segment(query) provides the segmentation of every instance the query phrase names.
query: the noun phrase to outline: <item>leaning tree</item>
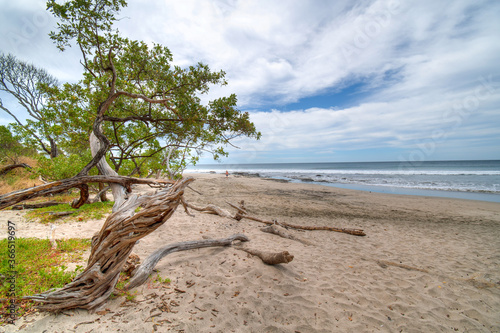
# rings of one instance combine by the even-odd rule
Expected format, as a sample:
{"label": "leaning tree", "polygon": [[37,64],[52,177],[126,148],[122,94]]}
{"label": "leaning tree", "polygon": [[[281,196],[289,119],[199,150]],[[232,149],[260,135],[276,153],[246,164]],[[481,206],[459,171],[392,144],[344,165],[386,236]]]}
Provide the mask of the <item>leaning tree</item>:
{"label": "leaning tree", "polygon": [[[42,309],[53,311],[75,308],[94,310],[105,302],[113,290],[123,266],[137,241],[155,230],[169,219],[182,199],[183,192],[193,179],[185,178],[178,181],[136,178],[119,176],[106,161],[106,154],[110,148],[110,142],[103,128],[118,136],[125,134],[119,131],[137,131],[141,135],[157,140],[153,145],[138,144],[134,154],[176,148],[192,148],[212,151],[216,156],[225,153],[223,147],[236,137],[242,135],[259,139],[260,134],[249,120],[249,115],[236,110],[236,96],[218,98],[203,106],[198,94],[208,93],[210,85],[225,85],[224,72],[213,72],[204,64],[183,68],[172,65],[172,56],[168,48],[155,44],[149,47],[146,43],[121,37],[112,27],[120,8],[127,5],[124,0],[96,0],[68,1],[60,4],[50,0],[47,8],[59,19],[58,31],[51,33],[51,37],[60,49],[64,50],[73,40],[81,51],[84,70],[82,83],[94,117],[90,141],[92,160],[74,177],[15,192],[0,196],[0,209],[31,198],[60,192],[72,188],[80,188],[80,198],[71,203],[73,207],[81,207],[88,199],[88,182],[109,183],[115,200],[111,215],[107,219],[98,234],[93,237],[87,268],[70,283],[61,289],[29,297],[42,303]],[[162,189],[154,193],[140,196],[131,193],[131,183],[164,185]],[[96,166],[101,174],[97,176],[89,175],[89,171]]]}

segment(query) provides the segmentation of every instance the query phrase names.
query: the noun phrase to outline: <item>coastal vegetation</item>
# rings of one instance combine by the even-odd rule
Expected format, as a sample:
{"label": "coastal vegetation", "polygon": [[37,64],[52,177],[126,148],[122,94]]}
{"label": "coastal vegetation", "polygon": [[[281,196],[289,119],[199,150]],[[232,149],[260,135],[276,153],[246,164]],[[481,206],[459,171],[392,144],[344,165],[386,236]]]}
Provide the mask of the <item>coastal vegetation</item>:
{"label": "coastal vegetation", "polygon": [[[52,248],[51,242],[47,239],[25,238],[18,238],[16,241],[16,296],[19,298],[17,315],[23,315],[34,310],[34,302],[21,298],[23,297],[46,291],[53,288],[60,288],[71,281],[78,273],[82,271],[82,265],[78,265],[73,269],[69,269],[68,263],[80,262],[83,261],[83,253],[90,248],[90,239],[71,239],[59,240],[56,249]],[[7,313],[7,308],[9,304],[9,298],[4,298],[8,293],[10,284],[6,281],[10,274],[11,269],[9,263],[8,240],[3,238],[0,242],[0,293],[1,297],[0,310],[1,313]],[[1,320],[0,324],[4,324]]]}
{"label": "coastal vegetation", "polygon": [[[12,95],[31,117],[24,122],[2,103],[2,110],[10,114],[16,122],[10,125],[13,140],[32,150],[37,167],[33,173],[33,179],[43,183],[0,196],[0,209],[43,196],[50,196],[77,188],[81,194],[69,204],[76,210],[89,202],[92,184],[109,184],[114,197],[113,210],[99,233],[93,237],[90,257],[86,268],[70,283],[57,290],[29,296],[29,299],[39,302],[44,310],[53,311],[75,308],[96,309],[106,301],[113,291],[119,278],[121,269],[137,241],[165,223],[181,201],[184,190],[191,182],[190,178],[178,181],[187,163],[195,163],[201,153],[210,153],[215,159],[228,154],[223,148],[239,136],[261,138],[247,114],[237,109],[236,95],[216,98],[203,104],[200,96],[209,92],[210,87],[227,84],[224,71],[212,71],[207,65],[200,63],[184,68],[172,64],[173,56],[167,47],[126,38],[113,28],[116,15],[127,3],[122,0],[70,1],[60,4],[51,0],[47,2],[47,9],[59,20],[57,30],[49,35],[61,51],[75,44],[81,50],[82,78],[76,83],[59,83],[42,70],[11,55],[2,55],[0,64],[1,82],[0,89]],[[149,184],[162,188],[157,193],[139,197],[129,195],[133,183]],[[148,177],[153,175],[166,177],[161,179],[139,178],[130,176]]]}

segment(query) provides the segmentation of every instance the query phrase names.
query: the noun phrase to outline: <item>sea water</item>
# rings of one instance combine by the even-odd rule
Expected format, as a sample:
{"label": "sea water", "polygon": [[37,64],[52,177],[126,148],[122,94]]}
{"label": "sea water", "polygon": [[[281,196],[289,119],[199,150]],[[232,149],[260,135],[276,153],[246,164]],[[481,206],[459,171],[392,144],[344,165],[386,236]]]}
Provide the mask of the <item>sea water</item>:
{"label": "sea water", "polygon": [[282,179],[294,182],[304,182],[377,192],[400,194],[408,194],[462,198],[489,201],[500,202],[500,160],[479,161],[433,161],[411,162],[379,162],[289,163],[257,164],[211,164],[199,165],[188,168],[187,172],[209,172],[224,173],[227,169],[231,174],[238,173],[278,179]]}

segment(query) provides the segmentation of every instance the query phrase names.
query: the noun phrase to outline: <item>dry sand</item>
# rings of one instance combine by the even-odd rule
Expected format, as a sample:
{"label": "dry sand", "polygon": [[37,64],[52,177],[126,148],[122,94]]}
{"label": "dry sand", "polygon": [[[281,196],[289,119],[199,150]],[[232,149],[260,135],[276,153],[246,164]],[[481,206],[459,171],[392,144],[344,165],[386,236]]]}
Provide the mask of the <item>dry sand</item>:
{"label": "dry sand", "polygon": [[[244,200],[251,215],[295,224],[364,229],[368,236],[362,237],[327,231],[288,231],[315,244],[307,245],[261,232],[262,224],[247,220],[240,221],[194,212],[196,217],[189,217],[180,207],[167,223],[141,241],[134,250],[142,259],[161,246],[178,241],[225,237],[237,233],[245,233],[251,240],[245,246],[272,251],[287,250],[296,257],[291,263],[274,266],[265,265],[260,260],[232,247],[203,249],[171,254],[157,264],[158,275],[172,280],[169,286],[151,281],[133,291],[138,295],[133,302],[121,297],[108,301],[105,312],[91,314],[83,310],[68,311],[58,315],[38,313],[17,320],[16,325],[0,326],[0,331],[43,332],[455,332],[500,332],[500,204],[466,200],[391,195],[356,191],[314,185],[285,183],[257,178],[196,174],[192,187],[203,195],[187,190],[187,200],[198,205],[213,203],[228,210],[233,210],[225,203]],[[23,222],[20,212],[2,211],[0,236],[4,237],[7,217],[15,219],[18,227],[17,236],[47,238],[49,226]],[[89,237],[101,227],[102,221],[60,224],[55,237]]]}

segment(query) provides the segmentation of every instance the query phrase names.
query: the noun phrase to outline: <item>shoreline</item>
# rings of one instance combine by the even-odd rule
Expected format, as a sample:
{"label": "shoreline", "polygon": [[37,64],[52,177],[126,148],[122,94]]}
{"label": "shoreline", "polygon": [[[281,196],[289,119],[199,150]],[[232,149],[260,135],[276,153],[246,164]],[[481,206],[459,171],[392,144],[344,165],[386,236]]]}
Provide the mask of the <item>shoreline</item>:
{"label": "shoreline", "polygon": [[[231,174],[244,177],[257,177],[263,179],[270,179],[278,181],[301,184],[309,184],[330,187],[347,189],[368,192],[372,192],[388,194],[417,196],[446,198],[478,201],[500,203],[500,194],[492,193],[457,191],[436,190],[430,189],[407,188],[392,186],[363,185],[361,184],[349,184],[322,182],[287,179],[279,177],[264,177],[257,173],[246,172],[238,171]],[[223,172],[211,171],[205,172],[191,172],[190,175],[205,174],[224,174]]]}
{"label": "shoreline", "polygon": [[[234,213],[228,202],[236,205],[243,199],[249,216],[297,225],[363,229],[367,235],[362,237],[336,232],[287,229],[288,233],[307,241],[311,245],[261,232],[262,224],[245,218],[240,221],[190,210],[191,217],[180,206],[168,221],[138,243],[133,252],[143,260],[160,247],[182,241],[223,238],[241,232],[251,240],[243,246],[270,252],[286,251],[295,256],[291,263],[271,266],[233,246],[203,249],[174,253],[161,260],[154,275],[170,279],[172,283],[165,285],[151,281],[133,290],[136,300],[128,301],[123,297],[108,300],[103,311],[92,313],[81,310],[71,310],[61,314],[36,313],[20,319],[15,324],[1,327],[7,332],[73,331],[79,333],[92,331],[123,332],[239,332],[371,332],[428,331],[437,332],[460,331],[499,332],[500,326],[500,204],[481,201],[376,193],[302,183],[287,183],[270,179],[219,174],[184,174],[196,178],[185,194],[186,201],[200,208],[212,204]],[[55,238],[88,237],[100,230],[103,221],[89,221],[81,223],[60,223]],[[47,238],[47,227],[31,222],[23,222],[17,211],[0,211],[0,220],[8,219],[9,213],[19,218],[17,236]],[[152,190],[142,185],[133,189],[138,193]],[[0,233],[5,236],[7,223],[0,223]]]}

